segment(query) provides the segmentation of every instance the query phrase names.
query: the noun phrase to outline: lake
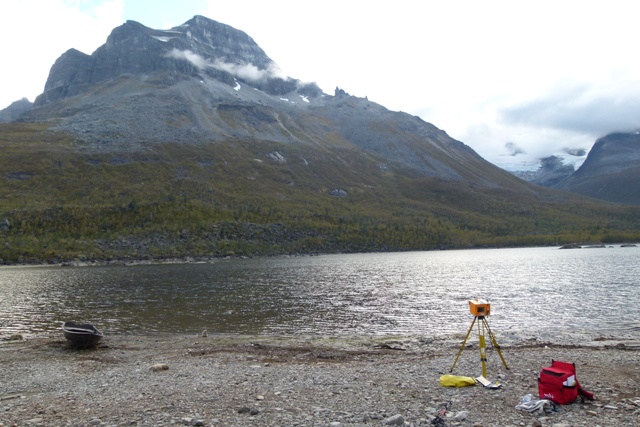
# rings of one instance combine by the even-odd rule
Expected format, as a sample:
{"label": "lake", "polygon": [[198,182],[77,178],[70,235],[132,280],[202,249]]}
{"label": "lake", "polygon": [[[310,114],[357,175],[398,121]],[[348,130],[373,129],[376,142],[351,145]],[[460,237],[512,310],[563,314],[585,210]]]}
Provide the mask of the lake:
{"label": "lake", "polygon": [[487,299],[491,304],[490,326],[499,340],[591,336],[639,337],[640,331],[640,247],[616,247],[561,250],[556,247],[441,251],[218,260],[210,263],[118,266],[66,267],[0,267],[0,337],[18,333],[26,337],[52,334],[67,320],[93,323],[106,334],[151,333],[199,333],[205,328],[211,333],[337,335],[392,335],[435,336],[466,333],[473,319],[467,301],[473,298]]}

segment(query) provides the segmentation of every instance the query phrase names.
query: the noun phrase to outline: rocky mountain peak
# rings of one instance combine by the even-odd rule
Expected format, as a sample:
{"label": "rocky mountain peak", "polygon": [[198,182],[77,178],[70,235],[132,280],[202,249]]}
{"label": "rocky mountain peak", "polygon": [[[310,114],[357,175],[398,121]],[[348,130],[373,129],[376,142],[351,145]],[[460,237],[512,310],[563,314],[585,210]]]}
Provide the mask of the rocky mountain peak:
{"label": "rocky mountain peak", "polygon": [[185,36],[176,40],[176,48],[189,49],[210,61],[239,65],[252,65],[259,70],[265,70],[276,65],[273,62],[249,35],[228,25],[198,15],[182,25],[171,29],[170,32],[181,32]]}
{"label": "rocky mountain peak", "polygon": [[19,100],[14,102],[4,109],[0,111],[0,123],[5,123],[13,121],[20,117],[23,113],[29,111],[33,105],[27,98],[23,98]]}
{"label": "rocky mountain peak", "polygon": [[33,103],[38,107],[66,97],[81,93],[94,84],[126,74],[137,75],[164,71],[177,77],[207,76],[231,85],[238,79],[274,95],[289,92],[299,86],[299,82],[284,75],[253,39],[243,32],[232,27],[201,16],[196,16],[183,24],[168,30],[151,29],[135,21],[128,21],[113,30],[105,43],[89,56],[75,49],[67,50],[53,65],[43,93]]}

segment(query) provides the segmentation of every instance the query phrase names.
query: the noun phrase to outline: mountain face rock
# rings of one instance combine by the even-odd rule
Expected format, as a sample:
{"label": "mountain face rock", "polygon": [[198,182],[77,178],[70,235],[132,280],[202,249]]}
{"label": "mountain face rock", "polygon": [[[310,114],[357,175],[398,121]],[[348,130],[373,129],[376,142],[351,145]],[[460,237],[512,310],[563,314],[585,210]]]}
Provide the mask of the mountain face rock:
{"label": "mountain face rock", "polygon": [[640,189],[637,184],[640,180],[640,133],[613,133],[597,140],[584,162],[576,172],[553,187],[612,202],[640,205]]}
{"label": "mountain face rock", "polygon": [[91,85],[126,74],[136,75],[163,71],[186,76],[195,76],[201,73],[233,85],[233,74],[242,79],[252,81],[275,94],[288,92],[295,89],[296,82],[280,78],[279,84],[272,81],[279,77],[277,67],[258,45],[244,32],[201,16],[197,16],[182,25],[168,30],[154,30],[134,21],[129,21],[113,30],[106,43],[89,56],[74,49],[65,52],[53,65],[43,93],[35,101],[35,106],[41,106],[60,99],[82,93]]}
{"label": "mountain face rock", "polygon": [[6,123],[14,121],[20,117],[23,114],[33,108],[33,104],[25,98],[14,102],[6,108],[0,111],[0,123]]}
{"label": "mountain face rock", "polygon": [[184,24],[168,30],[154,30],[131,20],[113,30],[105,44],[89,55],[70,48],[53,65],[43,93],[35,101],[35,108],[21,116],[20,121],[56,121],[56,129],[70,133],[96,150],[137,150],[142,143],[197,143],[236,140],[267,141],[271,143],[302,145],[319,157],[332,156],[336,162],[344,161],[343,152],[364,158],[369,164],[387,172],[408,171],[423,177],[470,182],[486,187],[504,187],[533,190],[528,185],[484,160],[466,145],[449,137],[445,132],[417,117],[389,110],[364,98],[357,98],[338,88],[334,97],[323,93],[315,83],[304,83],[284,75],[259,46],[244,32],[201,16],[196,16]]}
{"label": "mountain face rock", "polygon": [[92,83],[91,77],[93,62],[90,56],[72,48],[59,57],[51,68],[45,87],[44,93],[38,96],[33,104],[37,107],[52,102],[56,100],[81,93]]}

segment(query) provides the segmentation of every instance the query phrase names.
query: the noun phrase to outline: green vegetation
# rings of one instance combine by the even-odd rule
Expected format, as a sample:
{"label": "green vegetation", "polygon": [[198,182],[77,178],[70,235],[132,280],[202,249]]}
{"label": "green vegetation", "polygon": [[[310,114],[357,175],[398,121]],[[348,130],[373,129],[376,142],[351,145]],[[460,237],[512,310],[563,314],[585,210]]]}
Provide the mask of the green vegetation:
{"label": "green vegetation", "polygon": [[[135,144],[136,149],[83,144],[42,124],[0,124],[0,263],[33,262],[60,262],[77,258],[101,260],[136,258],[203,257],[235,255],[268,255],[298,253],[423,250],[427,249],[551,245],[573,242],[616,242],[640,240],[640,208],[608,204],[550,190],[521,186],[522,190],[476,188],[470,183],[436,181],[390,168],[382,170],[376,160],[343,146],[328,151],[326,147],[243,140],[186,144]],[[347,191],[347,197],[331,195],[335,189]],[[275,151],[287,161],[278,161]]]}

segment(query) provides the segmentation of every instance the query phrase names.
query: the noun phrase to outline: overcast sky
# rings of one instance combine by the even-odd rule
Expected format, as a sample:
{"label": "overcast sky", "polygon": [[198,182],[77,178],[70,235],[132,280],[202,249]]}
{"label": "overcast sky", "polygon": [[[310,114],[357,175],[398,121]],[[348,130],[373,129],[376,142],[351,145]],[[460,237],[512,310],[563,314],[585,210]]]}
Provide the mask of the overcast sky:
{"label": "overcast sky", "polygon": [[51,66],[60,55],[72,47],[89,54],[102,45],[113,28],[130,19],[159,30],[176,26],[199,14],[246,32],[287,75],[305,81],[315,81],[326,93],[333,94],[336,86],[355,96],[365,97],[390,109],[419,116],[467,144],[492,163],[511,170],[537,168],[538,159],[554,154],[565,156],[566,161],[579,164],[585,157],[566,155],[590,149],[597,138],[613,131],[634,131],[640,128],[640,55],[638,50],[640,3],[632,1],[595,1],[393,0],[180,0],[1,0],[0,5],[0,36],[4,58],[0,70],[0,109],[25,96],[32,102],[43,89]]}

